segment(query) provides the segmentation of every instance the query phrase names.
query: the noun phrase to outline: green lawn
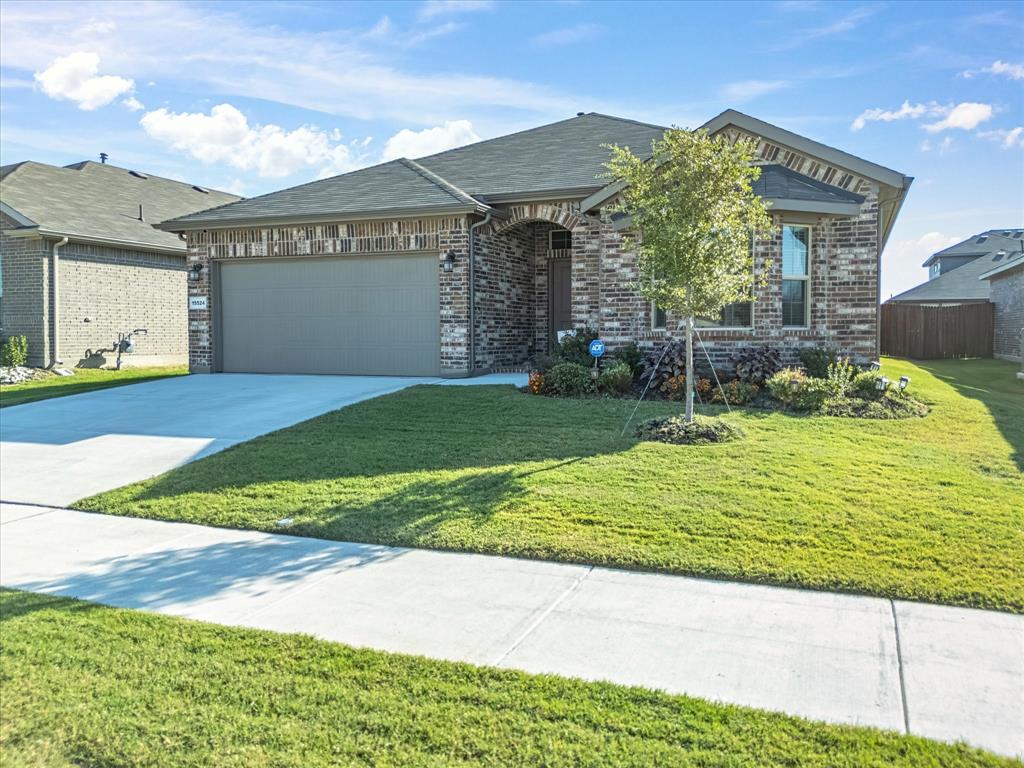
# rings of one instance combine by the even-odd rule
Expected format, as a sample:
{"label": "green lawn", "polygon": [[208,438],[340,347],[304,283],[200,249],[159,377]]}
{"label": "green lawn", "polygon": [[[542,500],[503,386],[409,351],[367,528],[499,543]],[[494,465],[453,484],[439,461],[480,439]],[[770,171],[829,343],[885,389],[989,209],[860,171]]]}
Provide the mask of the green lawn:
{"label": "green lawn", "polygon": [[632,688],[497,670],[355,649],[302,636],[217,626],[21,592],[0,591],[0,684],[0,762],[5,766],[296,766],[357,765],[392,766],[691,766],[768,767],[1011,766],[1013,762],[973,749],[864,728],[830,726],[776,714]]}
{"label": "green lawn", "polygon": [[[238,446],[153,479],[79,502],[82,509],[335,539],[502,554],[838,590],[1024,612],[1024,383],[1014,379],[1014,365],[992,360],[912,363],[887,359],[883,370],[891,377],[912,376],[911,392],[934,406],[926,418],[889,422],[734,411],[731,417],[746,429],[746,440],[711,446],[671,446],[618,437],[632,402],[602,399],[572,401],[530,396],[509,387],[417,387],[341,410]],[[644,404],[640,416],[677,411],[673,403]],[[276,528],[277,519],[294,518],[287,528]]]}
{"label": "green lawn", "polygon": [[123,369],[119,371],[102,369],[75,369],[73,376],[64,377],[55,374],[16,385],[0,385],[0,407],[8,407],[51,398],[77,394],[112,387],[145,382],[167,377],[188,374],[188,369],[182,365],[178,367],[156,367]]}

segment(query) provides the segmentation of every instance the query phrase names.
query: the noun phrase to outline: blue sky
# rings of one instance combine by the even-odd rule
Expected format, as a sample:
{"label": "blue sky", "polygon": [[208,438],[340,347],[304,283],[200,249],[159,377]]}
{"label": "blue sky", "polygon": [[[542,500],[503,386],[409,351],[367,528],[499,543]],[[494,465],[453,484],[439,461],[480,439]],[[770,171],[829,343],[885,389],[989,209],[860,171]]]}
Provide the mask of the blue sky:
{"label": "blue sky", "polygon": [[155,2],[3,2],[0,6],[0,159],[4,164],[29,159],[63,165],[107,153],[113,163],[250,196],[399,156],[412,157],[571,116],[580,111],[598,111],[662,124],[696,127],[730,106],[917,178],[884,256],[883,297],[924,280],[920,262],[933,251],[986,228],[1024,226],[1024,3],[804,2],[654,4],[601,2],[213,3]]}

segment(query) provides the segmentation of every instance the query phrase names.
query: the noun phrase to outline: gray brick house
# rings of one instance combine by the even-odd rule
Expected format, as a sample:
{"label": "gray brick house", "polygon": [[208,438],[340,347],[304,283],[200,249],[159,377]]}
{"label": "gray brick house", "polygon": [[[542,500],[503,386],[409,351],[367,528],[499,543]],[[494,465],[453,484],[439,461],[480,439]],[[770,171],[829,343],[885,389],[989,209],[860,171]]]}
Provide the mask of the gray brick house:
{"label": "gray brick house", "polygon": [[979,280],[990,286],[990,299],[994,306],[993,355],[998,358],[1024,363],[1024,241],[1015,253],[1010,253],[1004,261],[980,275]]}
{"label": "gray brick house", "polygon": [[[622,246],[626,222],[611,212],[618,188],[602,176],[610,142],[645,152],[664,127],[603,115],[582,113],[574,118],[414,160],[403,159],[162,222],[159,228],[184,235],[197,278],[190,283],[189,344],[191,370],[379,374],[464,375],[516,367],[549,348],[559,330],[583,326],[595,328],[612,348],[633,340],[648,348],[680,330],[676,319],[647,304],[629,287],[636,276],[635,257]],[[734,347],[771,342],[792,357],[802,345],[831,344],[862,360],[878,355],[879,257],[911,181],[904,175],[734,111],[726,111],[703,126],[711,133],[756,139],[763,172],[757,191],[770,203],[778,234],[756,245],[755,268],[765,280],[752,299],[701,321],[701,337],[716,356],[726,357]]]}
{"label": "gray brick house", "polygon": [[27,337],[31,365],[104,366],[113,363],[113,343],[120,333],[146,327],[148,335],[136,337],[136,354],[125,357],[125,365],[181,364],[188,359],[185,243],[173,234],[154,229],[153,222],[238,200],[237,196],[92,161],[60,167],[29,161],[0,168],[0,329],[4,335],[23,335]]}

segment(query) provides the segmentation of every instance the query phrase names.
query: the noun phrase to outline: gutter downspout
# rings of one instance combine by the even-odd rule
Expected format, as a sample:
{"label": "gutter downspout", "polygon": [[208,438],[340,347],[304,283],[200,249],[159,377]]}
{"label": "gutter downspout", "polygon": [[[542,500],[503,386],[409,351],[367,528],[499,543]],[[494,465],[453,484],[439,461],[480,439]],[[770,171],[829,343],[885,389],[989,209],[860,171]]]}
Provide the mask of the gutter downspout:
{"label": "gutter downspout", "polygon": [[68,243],[68,237],[66,236],[52,245],[52,267],[51,271],[53,303],[52,345],[53,357],[51,365],[55,366],[62,364],[59,342],[59,324],[60,320],[59,311],[59,249]]}
{"label": "gutter downspout", "polygon": [[485,218],[469,227],[469,243],[468,247],[469,261],[469,366],[469,376],[473,376],[476,368],[475,351],[475,265],[474,230],[487,224],[492,220],[493,213],[488,211]]}

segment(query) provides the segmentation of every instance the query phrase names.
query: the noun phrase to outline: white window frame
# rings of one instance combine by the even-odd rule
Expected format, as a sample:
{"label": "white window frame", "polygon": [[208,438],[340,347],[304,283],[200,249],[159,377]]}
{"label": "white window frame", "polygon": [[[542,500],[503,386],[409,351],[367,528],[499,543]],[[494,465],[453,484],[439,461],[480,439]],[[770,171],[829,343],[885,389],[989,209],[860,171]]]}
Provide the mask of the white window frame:
{"label": "white window frame", "polygon": [[[553,229],[549,230],[549,251],[558,251],[571,250],[572,230],[562,229]],[[565,248],[557,249],[553,247],[553,234],[556,232],[564,232],[568,232],[570,239],[570,248]]]}
{"label": "white window frame", "polygon": [[[787,325],[783,323],[783,328],[797,329],[806,329],[810,327],[811,310],[812,302],[811,294],[812,288],[812,261],[814,238],[813,226],[805,223],[792,221],[788,222],[782,221],[781,227],[799,227],[807,230],[807,247],[806,274],[802,276],[787,276],[784,271],[784,244],[780,247],[779,260],[783,283],[787,280],[801,280],[805,282],[804,321],[802,325]],[[780,308],[782,297],[780,294]]]}

